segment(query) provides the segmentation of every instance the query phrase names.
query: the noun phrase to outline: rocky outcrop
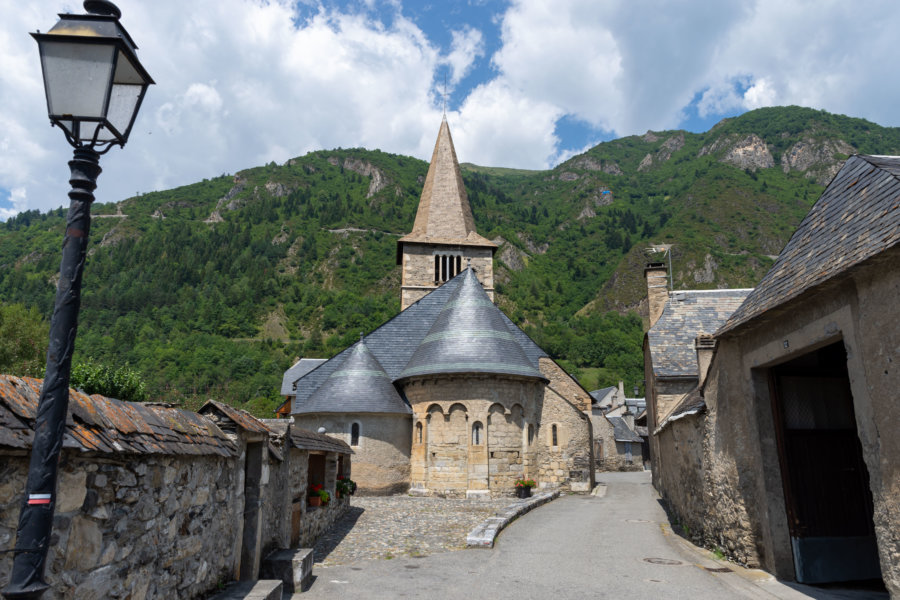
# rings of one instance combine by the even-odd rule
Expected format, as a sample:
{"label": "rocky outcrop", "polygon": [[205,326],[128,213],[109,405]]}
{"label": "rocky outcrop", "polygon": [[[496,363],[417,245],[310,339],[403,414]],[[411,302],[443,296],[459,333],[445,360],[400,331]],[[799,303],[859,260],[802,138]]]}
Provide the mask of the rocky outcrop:
{"label": "rocky outcrop", "polygon": [[287,196],[291,191],[282,184],[283,183],[277,182],[270,182],[265,183],[265,189],[271,196],[279,198]]}
{"label": "rocky outcrop", "polygon": [[343,168],[347,169],[366,177],[370,177],[371,181],[366,196],[367,200],[383,189],[390,183],[388,179],[382,171],[367,161],[363,161],[355,158],[348,158],[343,161]]}
{"label": "rocky outcrop", "polygon": [[711,144],[703,147],[698,154],[698,156],[710,155],[722,153],[720,161],[742,169],[754,171],[761,168],[770,168],[774,166],[774,159],[765,142],[755,134],[749,134],[744,136],[732,135],[720,137]]}
{"label": "rocky outcrop", "polygon": [[652,156],[649,152],[642,160],[639,165],[637,171],[642,172],[648,170],[653,164],[653,160]]}
{"label": "rocky outcrop", "polygon": [[502,237],[499,236],[490,241],[500,246],[500,251],[498,255],[499,260],[505,264],[511,271],[522,271],[527,265],[529,256],[524,252],[510,243]]}
{"label": "rocky outcrop", "polygon": [[580,177],[576,173],[570,172],[564,172],[559,175],[559,180],[564,181],[575,181]]}
{"label": "rocky outcrop", "polygon": [[652,131],[648,130],[642,137],[641,139],[646,142],[651,143],[656,143],[660,138],[653,133]]}
{"label": "rocky outcrop", "polygon": [[528,234],[524,232],[518,232],[516,235],[526,249],[531,254],[545,254],[549,248],[549,243],[536,244]]}
{"label": "rocky outcrop", "polygon": [[585,206],[577,218],[579,221],[595,217],[596,213],[591,206]]}
{"label": "rocky outcrop", "polygon": [[827,185],[843,165],[846,157],[857,152],[855,148],[841,139],[815,141],[809,137],[792,145],[781,157],[781,164],[783,172],[798,171],[805,173],[807,177],[812,177],[820,184]]}
{"label": "rocky outcrop", "polygon": [[684,134],[680,132],[679,133],[669,138],[665,141],[657,152],[656,157],[658,162],[664,162],[670,159],[672,155],[684,146],[685,142]]}
{"label": "rocky outcrop", "polygon": [[[680,132],[665,140],[660,147],[655,153],[648,153],[642,160],[638,167],[638,171],[641,172],[648,170],[655,164],[660,164],[669,160],[673,154],[679,150],[684,146],[685,142],[684,134]],[[649,132],[642,138],[646,141],[659,141],[658,137]]]}
{"label": "rocky outcrop", "polygon": [[585,155],[573,160],[570,166],[576,168],[592,171],[601,171],[608,174],[615,175],[622,175],[622,170],[615,161],[607,161],[595,159]]}
{"label": "rocky outcrop", "polygon": [[693,262],[689,264],[689,270],[691,271],[694,281],[698,283],[710,283],[714,281],[716,271],[718,264],[710,254],[707,254],[704,259],[704,264],[698,270]]}

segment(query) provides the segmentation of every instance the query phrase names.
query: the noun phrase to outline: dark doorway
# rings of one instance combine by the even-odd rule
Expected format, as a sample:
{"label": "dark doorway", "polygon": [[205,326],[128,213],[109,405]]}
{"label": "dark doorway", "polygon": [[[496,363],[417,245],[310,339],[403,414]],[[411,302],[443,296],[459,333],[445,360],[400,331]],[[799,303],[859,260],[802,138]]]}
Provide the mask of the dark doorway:
{"label": "dark doorway", "polygon": [[247,443],[245,463],[244,496],[244,518],[239,580],[256,579],[258,574],[261,532],[260,527],[260,490],[262,475],[262,466],[264,443]]}
{"label": "dark doorway", "polygon": [[841,341],[777,366],[770,371],[774,412],[786,505],[796,577],[801,583],[819,583],[879,579],[881,574],[873,521],[873,505],[868,476],[857,431],[844,347]]}

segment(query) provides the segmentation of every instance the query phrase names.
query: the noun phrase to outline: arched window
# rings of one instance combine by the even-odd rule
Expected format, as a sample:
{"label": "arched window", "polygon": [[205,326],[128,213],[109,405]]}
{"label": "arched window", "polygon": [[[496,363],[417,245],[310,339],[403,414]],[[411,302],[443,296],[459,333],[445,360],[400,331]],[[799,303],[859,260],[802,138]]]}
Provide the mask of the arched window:
{"label": "arched window", "polygon": [[552,446],[558,446],[558,436],[557,425],[553,424],[551,429],[552,433]]}
{"label": "arched window", "polygon": [[354,422],[351,426],[351,439],[350,446],[358,446],[360,437],[360,423]]}
{"label": "arched window", "polygon": [[423,440],[423,427],[421,422],[417,422],[416,425],[416,443],[421,444]]}
{"label": "arched window", "polygon": [[533,423],[528,425],[527,434],[527,440],[528,446],[532,446],[534,439],[534,427]]}
{"label": "arched window", "polygon": [[483,427],[480,422],[475,422],[472,427],[472,445],[481,445],[482,441],[482,431]]}

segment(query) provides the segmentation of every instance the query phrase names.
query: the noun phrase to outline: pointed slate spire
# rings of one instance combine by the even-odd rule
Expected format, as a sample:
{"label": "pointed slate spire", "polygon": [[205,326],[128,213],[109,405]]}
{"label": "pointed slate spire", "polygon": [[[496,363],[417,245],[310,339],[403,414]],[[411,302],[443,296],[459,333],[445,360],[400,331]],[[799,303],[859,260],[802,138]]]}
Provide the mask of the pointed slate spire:
{"label": "pointed slate spire", "polygon": [[407,242],[455,244],[473,245],[496,248],[496,244],[479,235],[476,231],[474,220],[462,178],[461,172],[447,121],[443,118],[420,200],[413,228],[410,234],[400,239],[399,243]]}
{"label": "pointed slate spire", "polygon": [[295,413],[378,413],[411,414],[410,408],[402,399],[382,366],[361,339],[353,348],[341,366],[335,370]]}
{"label": "pointed slate spire", "polygon": [[472,373],[490,373],[521,376],[547,380],[528,359],[505,322],[502,314],[489,298],[477,278],[472,268],[468,268],[459,276],[463,279],[446,303],[429,331],[415,351],[397,380],[422,375]]}

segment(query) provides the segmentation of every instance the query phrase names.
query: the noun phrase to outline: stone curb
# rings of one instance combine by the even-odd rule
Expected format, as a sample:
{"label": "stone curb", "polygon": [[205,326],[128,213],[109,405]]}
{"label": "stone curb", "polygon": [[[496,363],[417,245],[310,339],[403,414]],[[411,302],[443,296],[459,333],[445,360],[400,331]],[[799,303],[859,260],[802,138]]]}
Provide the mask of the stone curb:
{"label": "stone curb", "polygon": [[529,499],[517,501],[496,513],[493,517],[487,519],[473,529],[467,536],[467,547],[476,548],[491,549],[498,535],[507,525],[520,516],[559,497],[560,493],[557,489],[556,491],[540,493]]}

